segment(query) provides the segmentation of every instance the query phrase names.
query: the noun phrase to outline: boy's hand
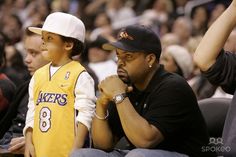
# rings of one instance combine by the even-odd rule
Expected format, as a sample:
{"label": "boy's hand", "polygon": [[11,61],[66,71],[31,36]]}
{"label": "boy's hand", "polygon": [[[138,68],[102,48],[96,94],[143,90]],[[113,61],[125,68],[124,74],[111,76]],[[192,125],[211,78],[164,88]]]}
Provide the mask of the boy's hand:
{"label": "boy's hand", "polygon": [[26,132],[26,138],[25,142],[26,140],[25,147],[25,151],[24,156],[27,157],[36,157],[35,150],[34,146],[32,142],[32,134],[33,130],[32,128],[28,128]]}
{"label": "boy's hand", "polygon": [[28,143],[29,142],[26,142],[25,151],[24,155],[26,156],[24,157],[36,157],[35,152],[34,146],[33,146],[32,142]]}
{"label": "boy's hand", "polygon": [[8,149],[11,153],[16,154],[24,154],[25,148],[25,139],[22,135],[22,137],[17,137],[12,139],[11,141]]}

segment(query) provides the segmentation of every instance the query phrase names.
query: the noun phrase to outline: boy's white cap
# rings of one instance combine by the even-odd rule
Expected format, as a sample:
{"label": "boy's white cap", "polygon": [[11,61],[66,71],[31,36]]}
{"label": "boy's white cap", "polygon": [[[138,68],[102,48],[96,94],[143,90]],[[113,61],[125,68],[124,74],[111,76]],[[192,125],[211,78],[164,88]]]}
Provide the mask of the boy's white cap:
{"label": "boy's white cap", "polygon": [[42,35],[42,31],[45,31],[61,35],[67,37],[69,37],[77,39],[83,43],[84,43],[85,37],[85,28],[84,24],[81,20],[74,16],[70,14],[59,12],[55,12],[48,15],[44,23],[42,28],[34,27],[29,27],[29,30],[37,34],[38,34]]}

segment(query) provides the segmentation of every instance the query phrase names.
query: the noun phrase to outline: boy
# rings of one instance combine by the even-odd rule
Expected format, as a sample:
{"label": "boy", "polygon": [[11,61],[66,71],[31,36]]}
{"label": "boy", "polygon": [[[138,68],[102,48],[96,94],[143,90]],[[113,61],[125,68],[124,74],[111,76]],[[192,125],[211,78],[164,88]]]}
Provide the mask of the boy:
{"label": "boy", "polygon": [[[42,28],[30,27],[29,30],[42,36],[43,41],[42,48],[44,58],[50,61],[50,63],[36,71],[31,80],[29,87],[29,101],[26,121],[26,125],[24,129],[24,133],[26,137],[25,157],[33,156],[42,157],[67,157],[72,149],[84,147],[83,146],[90,127],[95,107],[95,101],[94,82],[90,76],[78,62],[72,61],[72,57],[81,53],[84,46],[83,44],[85,39],[85,28],[83,22],[74,16],[64,13],[56,12],[49,15],[46,19]],[[79,111],[77,117],[75,117],[77,111]]]}

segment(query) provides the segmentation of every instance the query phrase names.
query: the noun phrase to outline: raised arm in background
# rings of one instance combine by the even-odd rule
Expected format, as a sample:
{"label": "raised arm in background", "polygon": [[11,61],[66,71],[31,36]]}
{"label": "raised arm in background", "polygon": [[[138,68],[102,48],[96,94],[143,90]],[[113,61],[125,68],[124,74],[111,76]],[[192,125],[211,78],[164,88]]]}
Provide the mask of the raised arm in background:
{"label": "raised arm in background", "polygon": [[221,16],[213,23],[205,34],[199,45],[196,50],[194,56],[194,61],[197,65],[202,71],[206,71],[215,63],[216,59],[224,45],[230,33],[236,25],[236,0],[233,0],[231,4]]}

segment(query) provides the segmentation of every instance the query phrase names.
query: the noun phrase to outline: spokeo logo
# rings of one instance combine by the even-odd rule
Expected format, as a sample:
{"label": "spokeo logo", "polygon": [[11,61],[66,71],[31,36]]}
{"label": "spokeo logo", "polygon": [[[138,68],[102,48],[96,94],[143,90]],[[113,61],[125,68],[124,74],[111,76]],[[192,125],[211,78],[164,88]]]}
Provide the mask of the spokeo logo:
{"label": "spokeo logo", "polygon": [[224,146],[223,143],[223,139],[221,138],[211,138],[210,137],[208,146],[202,146],[202,152],[230,152],[231,148],[228,146]]}

